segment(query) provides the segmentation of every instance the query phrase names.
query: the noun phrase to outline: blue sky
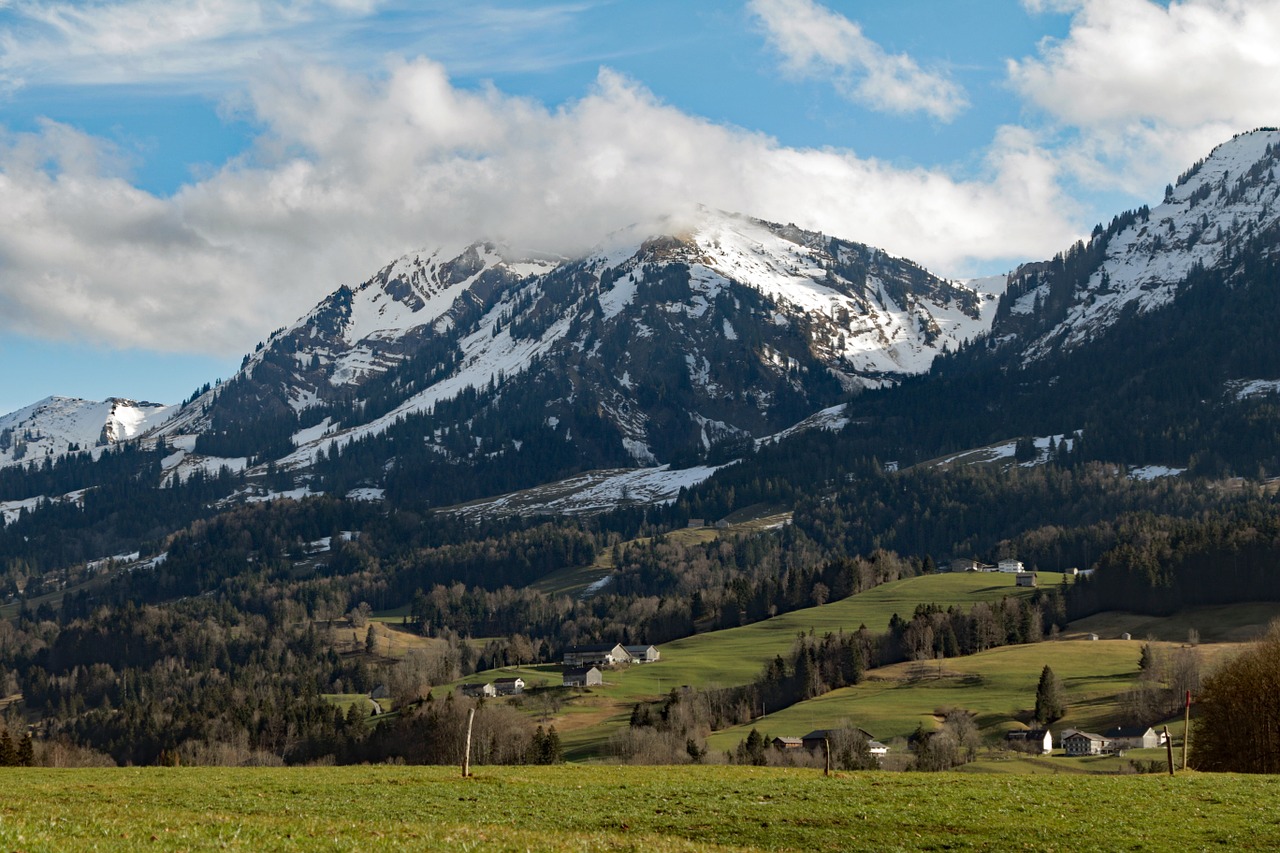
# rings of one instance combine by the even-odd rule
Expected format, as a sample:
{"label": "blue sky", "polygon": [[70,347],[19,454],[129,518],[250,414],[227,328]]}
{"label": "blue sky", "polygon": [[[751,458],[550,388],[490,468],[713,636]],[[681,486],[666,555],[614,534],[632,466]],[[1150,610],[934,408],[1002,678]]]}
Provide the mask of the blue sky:
{"label": "blue sky", "polygon": [[355,284],[406,250],[497,237],[519,248],[568,253],[589,247],[609,230],[699,203],[802,225],[882,247],[955,277],[1004,272],[1020,261],[1046,258],[1118,211],[1158,200],[1165,182],[1232,133],[1279,121],[1280,0],[908,0],[900,3],[799,0],[619,0],[403,2],[372,0],[137,0],[67,3],[50,0],[0,0],[0,391],[0,413],[52,394],[178,401],[203,382],[232,373],[246,350],[343,283]]}

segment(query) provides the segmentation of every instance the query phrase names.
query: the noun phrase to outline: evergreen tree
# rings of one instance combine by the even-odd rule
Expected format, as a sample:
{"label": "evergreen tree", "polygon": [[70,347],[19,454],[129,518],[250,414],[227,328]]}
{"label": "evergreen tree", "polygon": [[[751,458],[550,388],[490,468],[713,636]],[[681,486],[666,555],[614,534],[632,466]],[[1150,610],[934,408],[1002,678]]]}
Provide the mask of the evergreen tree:
{"label": "evergreen tree", "polygon": [[1037,722],[1043,724],[1054,722],[1064,716],[1066,711],[1065,691],[1061,681],[1047,664],[1042,671],[1036,692],[1035,708],[1034,715]]}
{"label": "evergreen tree", "polygon": [[0,732],[0,766],[8,767],[17,766],[18,762],[18,752],[7,729],[2,729]]}
{"label": "evergreen tree", "polygon": [[27,735],[19,744],[17,752],[18,766],[30,767],[35,765],[33,741],[31,735]]}
{"label": "evergreen tree", "polygon": [[764,738],[757,729],[753,728],[746,739],[739,746],[737,752],[737,763],[761,766],[767,764],[766,751],[767,744]]}

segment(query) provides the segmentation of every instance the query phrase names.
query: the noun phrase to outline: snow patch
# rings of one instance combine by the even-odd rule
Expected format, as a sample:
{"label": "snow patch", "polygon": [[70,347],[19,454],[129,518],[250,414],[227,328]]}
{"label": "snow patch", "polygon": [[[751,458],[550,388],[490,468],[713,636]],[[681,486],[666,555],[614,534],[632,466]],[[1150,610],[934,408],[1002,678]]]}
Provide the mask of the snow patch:
{"label": "snow patch", "polygon": [[1158,465],[1149,465],[1140,467],[1135,466],[1130,468],[1128,476],[1132,479],[1136,480],[1149,481],[1160,478],[1180,475],[1187,470],[1184,468],[1175,468]]}
{"label": "snow patch", "polygon": [[1228,383],[1228,389],[1233,392],[1237,401],[1241,401],[1251,396],[1270,395],[1280,394],[1280,380],[1268,380],[1257,379],[1253,380],[1240,380]]}

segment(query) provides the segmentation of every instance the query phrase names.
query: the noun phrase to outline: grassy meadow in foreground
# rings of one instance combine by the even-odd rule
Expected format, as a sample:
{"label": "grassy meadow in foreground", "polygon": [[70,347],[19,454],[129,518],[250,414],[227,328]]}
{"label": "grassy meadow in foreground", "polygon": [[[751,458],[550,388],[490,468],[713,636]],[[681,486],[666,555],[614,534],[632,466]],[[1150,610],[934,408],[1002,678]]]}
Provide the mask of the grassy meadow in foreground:
{"label": "grassy meadow in foreground", "polygon": [[869,773],[822,776],[820,772],[738,767],[633,767],[477,768],[474,779],[461,780],[455,767],[355,767],[351,768],[11,770],[0,794],[0,847],[9,850],[134,850],[138,849],[343,850],[879,850],[936,849],[1137,850],[1273,848],[1280,844],[1280,778],[1203,775],[1177,777],[985,776]]}

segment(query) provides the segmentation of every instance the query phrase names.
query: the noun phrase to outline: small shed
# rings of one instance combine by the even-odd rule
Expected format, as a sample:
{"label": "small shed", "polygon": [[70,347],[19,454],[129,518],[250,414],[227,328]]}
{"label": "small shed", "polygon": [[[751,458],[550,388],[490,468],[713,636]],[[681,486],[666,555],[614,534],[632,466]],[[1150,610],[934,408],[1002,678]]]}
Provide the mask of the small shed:
{"label": "small shed", "polygon": [[804,742],[802,738],[798,737],[775,737],[771,742],[774,748],[781,750],[798,749],[803,748]]}
{"label": "small shed", "polygon": [[1029,587],[1033,588],[1038,586],[1038,576],[1036,572],[1025,572],[1020,572],[1015,575],[1015,582],[1017,587]]}

